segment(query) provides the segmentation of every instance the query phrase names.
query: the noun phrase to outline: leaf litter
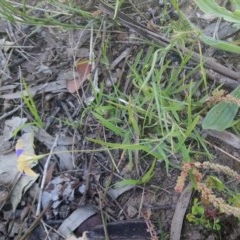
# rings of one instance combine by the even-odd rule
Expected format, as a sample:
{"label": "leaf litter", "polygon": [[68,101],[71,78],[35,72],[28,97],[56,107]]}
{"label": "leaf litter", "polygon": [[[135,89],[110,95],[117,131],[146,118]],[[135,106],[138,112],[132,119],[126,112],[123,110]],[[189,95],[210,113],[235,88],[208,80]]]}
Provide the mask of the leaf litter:
{"label": "leaf litter", "polygon": [[[112,88],[122,85],[126,95],[132,87],[131,79],[125,78],[128,68],[126,58],[131,62],[144,43],[135,42],[136,34],[132,34],[130,41],[127,29],[121,29],[123,36],[119,36],[119,28],[116,34],[107,36],[114,37],[114,41],[109,43],[112,51],[106,54],[108,67],[100,62],[95,63],[101,67],[92,66],[89,55],[93,46],[95,54],[101,54],[101,41],[105,41],[104,34],[109,33],[102,28],[103,36],[95,35],[95,41],[91,41],[91,30],[72,30],[64,31],[60,29],[42,26],[37,29],[31,25],[20,28],[13,26],[12,30],[8,29],[16,40],[12,40],[3,30],[5,47],[1,48],[1,71],[0,100],[4,107],[2,122],[5,127],[1,137],[5,146],[1,148],[0,175],[0,182],[4,187],[0,191],[0,198],[1,208],[6,217],[1,221],[0,231],[1,235],[7,235],[13,239],[21,239],[20,234],[24,232],[33,238],[39,238],[39,233],[49,235],[54,239],[70,239],[70,233],[74,232],[79,238],[83,232],[79,228],[88,221],[95,226],[90,228],[85,227],[84,231],[88,230],[90,239],[96,237],[104,239],[104,230],[106,226],[113,230],[115,239],[120,239],[121,235],[116,235],[116,228],[124,230],[128,226],[140,226],[147,229],[144,224],[148,223],[149,230],[154,231],[151,227],[151,220],[161,219],[162,226],[157,230],[162,234],[166,233],[165,239],[169,238],[171,223],[174,230],[174,220],[180,227],[187,205],[182,211],[178,219],[173,217],[176,204],[182,204],[173,188],[179,171],[173,168],[170,178],[160,161],[156,163],[156,172],[150,183],[142,186],[130,186],[117,189],[111,186],[107,187],[108,179],[114,177],[114,184],[123,178],[131,178],[136,177],[135,172],[120,174],[128,163],[126,158],[120,150],[113,150],[109,155],[96,145],[88,141],[86,137],[97,138],[101,128],[90,112],[85,112],[87,106],[91,107],[91,103],[97,98],[94,92],[100,92],[100,83],[110,96]],[[45,130],[34,127],[21,126],[33,122],[31,112],[23,105],[17,109],[21,102],[22,95],[27,93],[21,89],[21,78],[24,78],[43,120],[53,119]],[[42,159],[34,159],[34,155],[48,154],[52,147],[56,134],[60,136],[50,160],[54,169],[48,168],[48,179],[43,189],[42,200],[38,201],[40,178],[36,176],[27,176],[33,171],[42,176],[44,166],[46,162],[46,156]],[[141,5],[138,1],[133,1],[136,5],[150,20],[145,24],[155,31],[156,14],[161,15],[161,11],[156,2],[150,1]],[[118,137],[106,130],[103,135],[107,141],[118,142]],[[112,154],[115,160],[120,159],[118,167],[120,171],[116,174],[112,172]],[[135,221],[146,207],[149,211],[150,219],[142,217],[143,222]],[[95,224],[96,217],[101,219],[101,214],[107,215],[108,223],[101,221]],[[40,217],[35,219],[35,210],[40,203],[41,207]],[[17,219],[9,217],[8,212],[9,208],[16,213]],[[27,159],[27,164],[19,167],[25,174],[19,172],[17,161],[21,163]],[[17,142],[22,144],[17,145],[17,151],[24,150],[17,157],[14,148]],[[179,227],[174,239],[179,238],[182,229]],[[24,218],[34,219],[33,224],[24,222]],[[141,239],[132,236],[129,230],[127,239]],[[21,130],[16,136],[12,135],[19,126]],[[148,168],[144,164],[140,167],[147,173]],[[8,119],[6,114],[17,108]],[[6,228],[10,222],[13,226],[11,231]],[[93,5],[89,8],[94,12],[97,8]],[[51,230],[51,226],[57,231],[56,236]],[[2,26],[9,28],[9,24],[3,22]],[[190,239],[185,231],[184,239]],[[90,149],[97,150],[95,152],[83,151]],[[95,91],[91,90],[91,84],[95,86]],[[221,140],[227,135],[216,137]],[[77,153],[73,150],[83,150]],[[208,27],[205,32],[210,32]],[[221,36],[225,35],[221,30]],[[187,201],[183,202],[188,205]]]}

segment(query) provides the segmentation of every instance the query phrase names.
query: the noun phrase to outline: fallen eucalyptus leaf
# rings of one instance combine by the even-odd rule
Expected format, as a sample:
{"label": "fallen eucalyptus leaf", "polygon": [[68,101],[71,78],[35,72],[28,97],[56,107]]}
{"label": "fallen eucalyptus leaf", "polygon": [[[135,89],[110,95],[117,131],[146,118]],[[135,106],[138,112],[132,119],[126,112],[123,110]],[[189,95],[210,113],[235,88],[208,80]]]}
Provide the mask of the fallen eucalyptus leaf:
{"label": "fallen eucalyptus leaf", "polygon": [[8,140],[13,137],[13,134],[19,127],[27,122],[27,118],[13,117],[12,118],[5,121],[3,132],[4,140]]}
{"label": "fallen eucalyptus leaf", "polygon": [[77,62],[75,67],[76,69],[76,77],[73,79],[69,80],[68,79],[66,83],[68,91],[71,93],[77,92],[78,90],[88,78],[91,71],[91,64],[88,59],[84,59]]}

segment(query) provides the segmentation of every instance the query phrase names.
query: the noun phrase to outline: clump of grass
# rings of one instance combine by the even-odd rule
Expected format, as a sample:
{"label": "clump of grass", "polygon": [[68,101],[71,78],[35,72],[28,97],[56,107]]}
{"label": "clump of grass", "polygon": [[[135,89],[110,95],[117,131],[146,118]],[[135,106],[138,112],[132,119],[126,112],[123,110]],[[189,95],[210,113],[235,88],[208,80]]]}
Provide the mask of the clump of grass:
{"label": "clump of grass", "polygon": [[[73,22],[74,16],[78,16],[83,18],[85,20],[89,20],[94,18],[94,15],[87,11],[83,10],[79,7],[73,4],[73,1],[67,1],[63,4],[58,1],[41,1],[35,6],[26,3],[26,1],[22,1],[22,3],[16,2],[14,1],[0,0],[1,9],[0,10],[0,17],[13,23],[27,24],[41,26],[46,26],[59,27],[69,29],[86,29],[86,24],[79,24]],[[66,21],[60,21],[61,17]],[[48,6],[48,9],[45,7]]]}
{"label": "clump of grass", "polygon": [[[203,155],[210,159],[211,155],[208,151],[207,147],[203,138],[198,131],[199,120],[202,109],[202,105],[207,97],[207,90],[205,95],[199,95],[198,93],[202,87],[206,89],[206,80],[203,73],[203,78],[196,83],[190,78],[198,69],[203,67],[201,64],[195,68],[191,69],[184,75],[185,68],[191,56],[191,52],[185,55],[180,54],[180,60],[178,65],[174,67],[169,59],[174,42],[165,48],[158,48],[152,44],[146,45],[147,51],[142,48],[136,56],[133,63],[127,62],[130,71],[126,78],[131,80],[132,90],[127,93],[121,90],[120,85],[113,85],[111,94],[107,93],[103,90],[104,86],[101,87],[101,91],[96,95],[96,99],[85,112],[90,111],[98,123],[100,123],[103,127],[117,136],[118,143],[109,142],[105,139],[87,139],[111,149],[121,149],[124,155],[128,160],[131,171],[134,166],[138,174],[138,179],[127,179],[119,183],[119,185],[134,184],[144,184],[150,180],[154,172],[156,161],[163,161],[166,167],[166,171],[169,172],[170,167],[179,167],[178,163],[171,160],[179,153],[189,163],[192,155]],[[102,52],[102,63],[108,69],[108,61],[107,54],[109,45],[105,42]],[[150,161],[147,170],[139,175],[139,170],[141,163]],[[181,44],[188,40],[184,34],[181,38]],[[172,31],[177,27],[173,24]],[[171,28],[166,30],[171,33]],[[184,28],[186,24],[181,25]]]}
{"label": "clump of grass", "polygon": [[[207,84],[204,77],[196,83],[190,78],[202,65],[185,72],[186,65],[191,57],[191,52],[183,56],[179,51],[180,61],[178,66],[173,67],[171,60],[168,58],[175,43],[174,41],[165,48],[159,48],[150,43],[146,45],[148,50],[140,50],[133,63],[126,61],[130,71],[127,78],[131,79],[132,85],[131,92],[125,92],[121,90],[120,84],[113,85],[111,94],[104,91],[104,85],[102,85],[99,93],[96,93],[95,100],[85,111],[91,112],[96,121],[115,135],[121,141],[117,143],[108,142],[104,139],[90,139],[93,141],[110,149],[118,148],[123,150],[123,153],[129,161],[131,166],[135,166],[139,179],[133,184],[144,184],[150,180],[154,172],[155,165],[157,161],[164,161],[168,173],[170,167],[179,167],[178,162],[171,161],[175,156],[180,153],[186,161],[191,161],[191,156],[196,154],[211,157],[203,139],[198,131],[198,125],[203,102],[205,101],[206,96],[197,96],[199,89]],[[76,13],[88,20],[93,17],[90,13],[75,8],[69,0],[69,5],[61,4],[57,1],[47,1],[43,4],[49,4],[53,11],[49,12],[44,12],[44,17],[35,17],[34,10],[42,11],[41,2],[36,8],[25,4],[17,5],[16,4],[10,5],[8,1],[1,0],[3,9],[0,13],[4,18],[14,22],[26,23],[36,25],[48,25],[71,28],[80,28],[73,24],[66,24],[59,21],[58,16],[63,15],[70,18]],[[28,96],[23,96],[24,101],[34,118],[34,120],[39,126],[44,127],[36,107],[29,93]],[[107,60],[108,44],[102,45],[102,54],[101,59],[103,63],[109,64]],[[140,173],[140,166],[143,160],[149,160],[148,166],[148,170]],[[115,5],[115,15],[123,2],[118,0]],[[184,45],[187,40],[187,36],[182,35],[180,43]],[[169,33],[175,30],[176,26],[173,25],[167,30]],[[186,20],[182,26],[185,27]],[[183,18],[178,21],[184,21]],[[115,168],[118,165],[114,163]]]}
{"label": "clump of grass", "polygon": [[[191,156],[195,154],[201,155],[202,154],[210,158],[211,154],[208,151],[204,141],[197,129],[199,121],[199,112],[202,108],[202,104],[205,100],[205,96],[199,97],[195,96],[199,89],[204,84],[204,79],[202,79],[196,84],[190,80],[186,81],[197,69],[193,69],[186,75],[181,75],[191,55],[182,56],[181,62],[177,67],[173,68],[168,58],[171,48],[163,49],[158,49],[154,46],[149,46],[147,51],[141,50],[136,56],[133,64],[129,64],[130,72],[127,78],[130,78],[132,83],[132,89],[129,94],[123,93],[118,87],[113,87],[113,92],[109,94],[102,93],[100,102],[98,94],[98,100],[90,108],[95,119],[103,126],[112,132],[121,139],[121,143],[114,143],[99,139],[89,139],[92,141],[106,147],[122,149],[131,163],[130,165],[138,168],[144,160],[153,161],[149,165],[149,170],[136,180],[127,180],[119,183],[122,184],[143,184],[150,180],[154,172],[156,160],[164,162],[168,173],[171,167],[179,167],[177,163],[171,160],[175,155],[180,153],[187,161],[191,161]],[[205,150],[196,153],[196,148]]]}
{"label": "clump of grass", "polygon": [[27,107],[34,119],[34,122],[30,124],[34,124],[41,128],[45,127],[44,126],[44,124],[40,116],[37,108],[34,101],[32,96],[25,81],[24,82],[24,78],[22,81],[24,89],[25,89],[26,93],[27,94],[22,94],[22,97],[23,101]]}

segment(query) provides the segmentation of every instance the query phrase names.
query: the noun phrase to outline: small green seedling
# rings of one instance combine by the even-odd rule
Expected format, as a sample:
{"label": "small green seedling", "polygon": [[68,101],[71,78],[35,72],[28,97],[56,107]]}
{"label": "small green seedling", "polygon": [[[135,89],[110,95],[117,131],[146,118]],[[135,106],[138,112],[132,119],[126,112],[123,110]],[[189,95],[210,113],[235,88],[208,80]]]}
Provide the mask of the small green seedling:
{"label": "small green seedling", "polygon": [[207,229],[218,231],[221,229],[220,221],[218,217],[217,216],[217,212],[212,210],[206,209],[201,202],[199,202],[197,198],[194,198],[193,205],[191,209],[191,212],[186,215],[187,220],[197,225],[200,225],[206,228]]}

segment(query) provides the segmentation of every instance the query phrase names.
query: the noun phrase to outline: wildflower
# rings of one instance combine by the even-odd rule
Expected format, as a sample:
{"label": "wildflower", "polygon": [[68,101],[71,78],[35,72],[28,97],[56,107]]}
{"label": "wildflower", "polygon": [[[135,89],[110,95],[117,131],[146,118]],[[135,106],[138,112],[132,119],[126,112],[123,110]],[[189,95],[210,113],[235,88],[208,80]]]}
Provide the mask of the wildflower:
{"label": "wildflower", "polygon": [[34,163],[39,159],[43,157],[42,155],[36,155],[32,153],[29,153],[25,152],[24,148],[24,144],[22,139],[19,139],[16,144],[15,149],[17,157],[17,167],[20,172],[29,176],[36,177],[38,176],[31,168]]}

